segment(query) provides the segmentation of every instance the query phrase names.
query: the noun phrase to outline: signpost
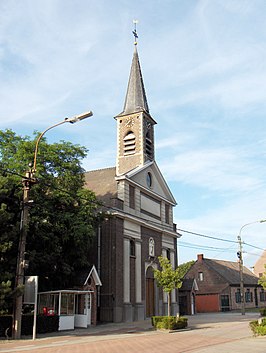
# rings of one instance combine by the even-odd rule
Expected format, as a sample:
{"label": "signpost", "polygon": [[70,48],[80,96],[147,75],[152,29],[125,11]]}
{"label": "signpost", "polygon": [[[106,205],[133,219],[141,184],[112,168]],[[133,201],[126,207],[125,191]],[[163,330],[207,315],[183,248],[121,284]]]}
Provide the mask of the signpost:
{"label": "signpost", "polygon": [[25,279],[25,283],[24,300],[24,304],[34,305],[34,310],[33,329],[33,338],[31,339],[35,340],[36,338],[36,333],[37,313],[37,305],[38,285],[38,276],[26,276]]}

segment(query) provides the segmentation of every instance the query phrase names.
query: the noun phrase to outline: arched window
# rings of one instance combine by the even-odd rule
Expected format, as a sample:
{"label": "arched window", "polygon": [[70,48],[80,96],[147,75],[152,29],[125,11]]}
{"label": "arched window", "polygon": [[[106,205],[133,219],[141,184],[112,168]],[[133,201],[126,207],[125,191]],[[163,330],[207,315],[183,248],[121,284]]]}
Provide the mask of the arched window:
{"label": "arched window", "polygon": [[124,155],[134,154],[135,153],[136,145],[136,139],[134,133],[132,131],[128,131],[123,140],[124,146]]}
{"label": "arched window", "polygon": [[130,242],[130,256],[135,256],[135,241],[131,239]]}

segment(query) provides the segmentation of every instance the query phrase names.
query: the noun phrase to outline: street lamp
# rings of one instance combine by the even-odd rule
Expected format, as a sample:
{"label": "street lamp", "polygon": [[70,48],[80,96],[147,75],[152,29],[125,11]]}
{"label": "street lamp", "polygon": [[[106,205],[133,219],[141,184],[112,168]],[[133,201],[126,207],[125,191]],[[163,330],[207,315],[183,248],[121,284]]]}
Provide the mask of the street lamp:
{"label": "street lamp", "polygon": [[254,224],[258,223],[262,223],[266,222],[266,219],[262,219],[264,220],[260,220],[248,223],[243,225],[240,229],[239,234],[237,238],[239,243],[239,250],[238,254],[239,262],[240,283],[240,287],[241,303],[241,311],[242,315],[245,315],[245,302],[244,289],[243,270],[243,253],[242,246],[241,233],[244,227]]}
{"label": "street lamp", "polygon": [[[36,142],[34,155],[33,166],[30,170],[26,172],[25,177],[22,181],[23,187],[23,195],[22,210],[20,226],[20,235],[18,253],[16,273],[15,287],[18,292],[23,286],[24,282],[25,258],[26,238],[27,238],[28,226],[29,206],[30,202],[29,195],[31,186],[36,182],[34,175],[36,171],[36,166],[38,149],[39,143],[44,134],[48,131],[56,127],[65,123],[75,123],[92,116],[94,114],[90,111],[68,118],[66,118],[62,121],[49,127],[40,134]],[[15,302],[14,319],[13,331],[13,335],[15,339],[19,339],[21,336],[21,330],[22,308],[22,295],[18,295]]]}

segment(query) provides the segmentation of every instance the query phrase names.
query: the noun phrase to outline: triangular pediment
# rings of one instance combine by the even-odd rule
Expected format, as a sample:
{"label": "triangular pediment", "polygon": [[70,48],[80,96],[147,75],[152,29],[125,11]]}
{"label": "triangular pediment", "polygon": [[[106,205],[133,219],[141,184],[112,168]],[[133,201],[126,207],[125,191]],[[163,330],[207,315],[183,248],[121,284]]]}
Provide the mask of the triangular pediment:
{"label": "triangular pediment", "polygon": [[102,286],[102,283],[99,276],[97,271],[94,265],[93,265],[84,283],[84,285],[87,285],[89,278],[93,278],[94,282],[96,286]]}
{"label": "triangular pediment", "polygon": [[140,166],[121,176],[116,178],[117,180],[122,179],[129,179],[133,183],[137,185],[142,189],[151,194],[153,194],[167,201],[173,205],[177,205],[173,195],[170,190],[162,174],[155,161],[151,161],[146,163],[142,166]]}

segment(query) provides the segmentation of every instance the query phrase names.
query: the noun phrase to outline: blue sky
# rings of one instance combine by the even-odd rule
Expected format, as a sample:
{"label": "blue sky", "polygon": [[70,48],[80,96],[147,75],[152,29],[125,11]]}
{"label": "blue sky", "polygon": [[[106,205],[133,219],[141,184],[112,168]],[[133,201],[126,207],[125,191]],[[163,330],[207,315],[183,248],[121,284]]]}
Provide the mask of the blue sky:
{"label": "blue sky", "polygon": [[[151,116],[156,120],[156,159],[178,203],[174,218],[179,228],[224,239],[236,240],[240,229],[244,224],[266,218],[266,140],[265,136],[266,92],[266,2],[262,0],[148,0],[144,1],[70,0],[0,1],[0,129],[12,128],[16,133],[31,135],[34,130],[42,131],[51,125],[65,118],[89,110],[94,112],[94,117],[73,126],[66,124],[51,131],[46,135],[49,141],[68,140],[85,146],[90,150],[83,166],[88,170],[107,167],[115,165],[116,149],[116,126],[113,117],[122,111],[133,52],[132,19],[138,19],[139,44],[138,49]],[[236,261],[237,244],[218,241],[184,233],[179,243],[180,263],[196,258],[197,253],[203,253],[206,257]],[[242,238],[246,242],[260,248],[265,248],[266,224],[251,224],[243,229]],[[244,264],[249,267],[254,265],[262,251],[245,245]]]}

